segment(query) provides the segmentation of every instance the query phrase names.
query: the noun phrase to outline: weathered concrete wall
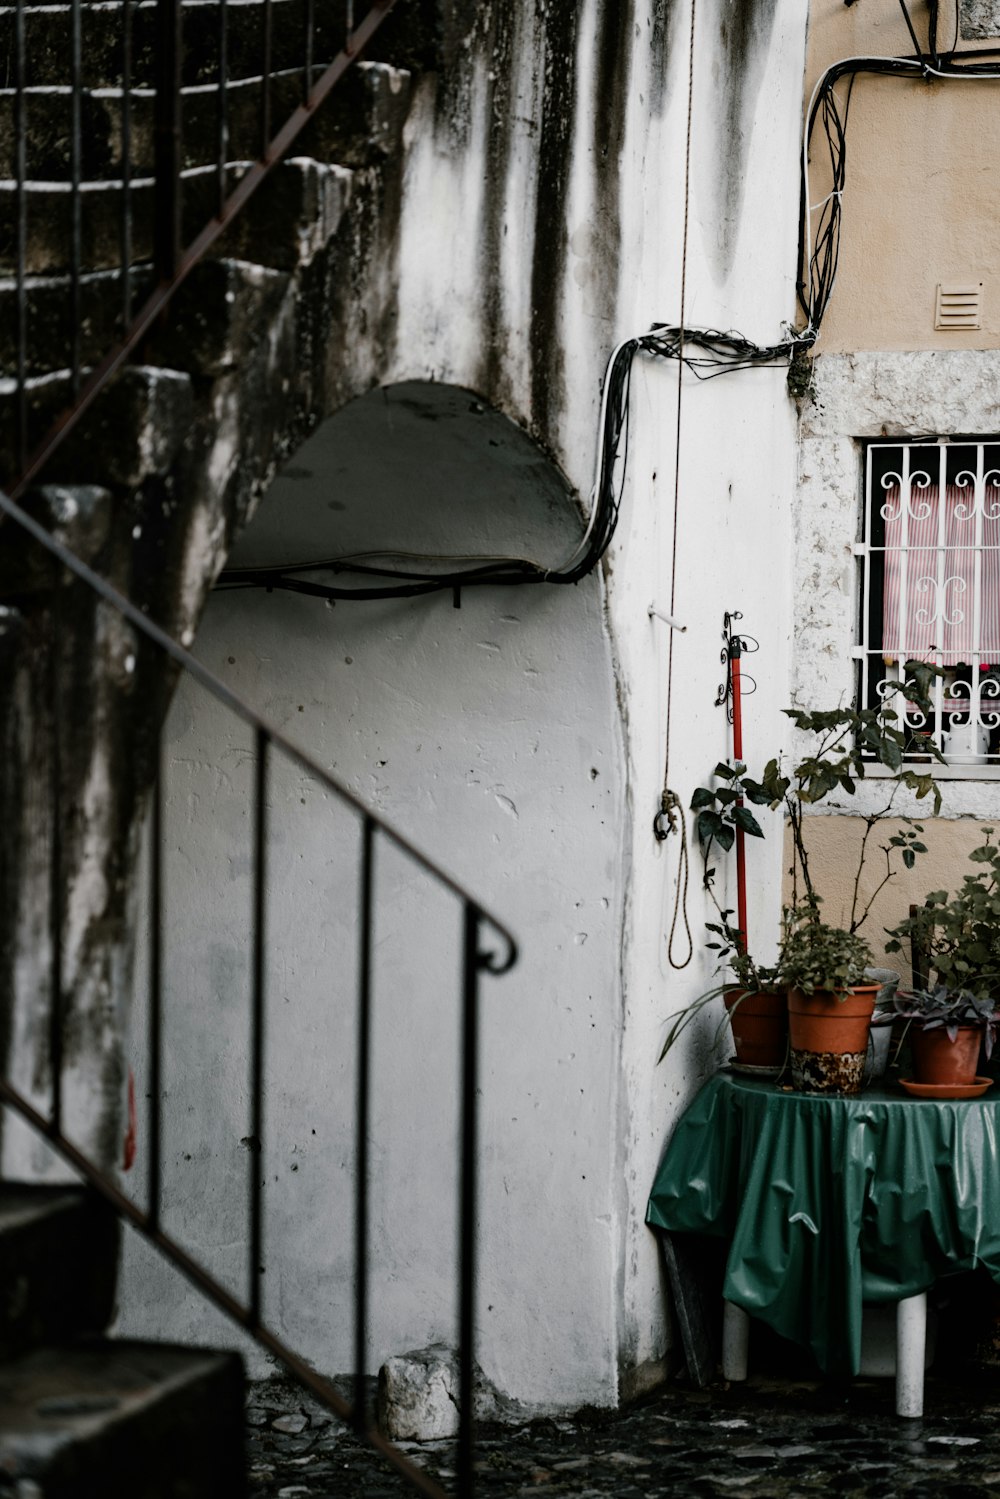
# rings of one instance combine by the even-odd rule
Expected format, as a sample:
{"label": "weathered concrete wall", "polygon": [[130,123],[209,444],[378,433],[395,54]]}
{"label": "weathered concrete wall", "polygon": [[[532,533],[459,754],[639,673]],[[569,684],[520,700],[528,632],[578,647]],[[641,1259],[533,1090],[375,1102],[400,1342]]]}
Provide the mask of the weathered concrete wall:
{"label": "weathered concrete wall", "polygon": [[[480,5],[449,17],[447,65],[414,83],[398,176],[375,167],[314,173],[329,228],[299,261],[282,250],[260,295],[276,297],[281,314],[250,325],[275,330],[281,361],[261,366],[273,382],[244,403],[238,338],[222,367],[202,359],[192,445],[200,500],[187,527],[190,562],[202,585],[223,555],[234,522],[313,423],[373,384],[430,379],[476,391],[528,430],[585,498],[592,482],[601,375],[611,346],[659,319],[737,329],[760,342],[774,342],[793,310],[798,129],[806,19],[800,0],[707,0],[698,6],[692,91],[689,95],[691,6],[658,0],[559,2],[542,9]],[[794,425],[781,370],[729,374],[706,383],[644,360],[635,366],[621,527],[600,579],[531,604],[539,640],[569,665],[610,756],[618,731],[624,742],[612,818],[579,866],[587,901],[603,890],[594,1018],[577,1054],[587,1106],[572,1122],[556,1106],[572,1070],[538,1066],[531,1031],[487,1039],[511,1048],[500,1064],[505,1087],[539,1104],[527,1149],[491,1120],[499,1147],[487,1179],[507,1179],[540,1243],[539,1195],[558,1230],[543,1241],[558,1258],[544,1273],[553,1298],[525,1325],[538,1268],[524,1242],[509,1236],[498,1189],[484,1208],[491,1249],[487,1267],[521,1314],[493,1328],[485,1295],[483,1362],[506,1391],[542,1407],[614,1402],[660,1372],[671,1347],[655,1240],[642,1224],[646,1193],[670,1123],[710,1066],[707,1024],[657,1070],[664,1018],[712,980],[699,940],[703,909],[695,851],[687,911],[697,951],[688,967],[671,968],[665,942],[680,876],[680,836],[657,845],[650,834],[669,746],[669,781],[684,806],[731,744],[724,711],[715,707],[723,610],[739,609],[761,648],[746,716],[749,751],[781,735],[790,630],[788,544],[794,475]],[[544,1057],[564,1056],[559,1005],[598,933],[539,898],[525,908],[526,967],[550,997]],[[444,612],[450,650],[463,645],[443,599],[387,609],[378,629],[344,626],[385,657],[393,630],[410,650]],[[780,838],[752,848],[753,936],[762,949],[774,938],[780,883]],[[511,879],[475,888],[500,908],[520,868],[536,890],[546,861],[536,848],[514,855],[515,822],[476,791],[468,816],[492,818],[510,858]],[[451,671],[421,667],[428,716],[456,719],[467,661],[454,656]],[[413,759],[370,784],[405,816],[404,786],[423,783],[401,715],[392,732]],[[325,1307],[337,1299],[311,1228],[307,1255],[286,1274],[311,1276]],[[377,726],[398,664],[359,693],[366,725]],[[324,674],[322,743],[330,754],[342,721],[333,679]],[[514,604],[484,600],[467,606],[485,641]],[[425,1327],[412,1299],[392,1306],[401,1343]],[[285,634],[313,653],[300,605],[280,605]],[[211,1176],[193,1181],[181,1148],[177,1179],[211,1212]],[[258,618],[244,602],[204,643],[221,654],[238,618]],[[441,1260],[427,1249],[431,1321],[440,1317]],[[681,617],[688,631],[674,637],[646,612],[651,601]],[[293,1222],[300,1195],[298,1161],[279,1185]],[[243,1248],[223,1232],[213,1251],[233,1274]],[[522,811],[520,773],[507,763],[500,793]],[[554,761],[539,792],[539,814],[560,797]],[[246,773],[237,746],[233,765],[205,775],[208,788]],[[608,659],[616,674],[618,726],[607,722]],[[566,744],[559,764],[581,768],[580,745]],[[356,763],[358,776],[373,774],[371,740]],[[526,718],[546,721],[550,705],[527,702]],[[213,1098],[217,1080],[198,1074],[196,1091]],[[261,697],[278,705],[278,690],[262,680]],[[587,1285],[574,1294],[577,1265],[585,1265]],[[148,1280],[144,1299],[159,1298],[161,1281]],[[256,243],[282,238],[264,223]]]}
{"label": "weathered concrete wall", "polygon": [[[798,5],[717,3],[698,9],[691,129],[690,224],[685,268],[683,233],[688,113],[689,15],[682,6],[568,6],[556,30],[522,14],[499,37],[501,66],[476,58],[468,112],[458,124],[430,79],[417,92],[404,190],[396,374],[427,374],[480,386],[512,414],[523,414],[584,494],[591,482],[598,381],[609,347],[625,334],[680,315],[683,272],[686,316],[694,325],[733,326],[765,342],[793,315],[797,142],[805,16]],[[679,843],[655,844],[650,831],[663,780],[670,644],[666,630],[646,615],[651,599],[669,609],[671,595],[689,631],[675,640],[670,722],[671,782],[685,804],[730,745],[723,713],[713,708],[723,609],[739,607],[764,642],[765,660],[752,719],[781,736],[789,618],[779,577],[794,479],[794,426],[781,371],[684,382],[676,559],[674,553],[677,368],[639,365],[634,372],[631,442],[619,537],[607,560],[607,594],[626,732],[630,825],[623,833],[622,979],[616,1090],[607,1117],[618,1163],[616,1259],[607,1291],[621,1377],[607,1388],[611,1400],[654,1375],[669,1346],[656,1244],[642,1221],[648,1188],[669,1124],[708,1066],[703,1036],[656,1070],[663,1019],[710,981],[703,953],[677,974],[664,951],[678,873]],[[762,945],[773,936],[778,904],[780,839],[754,853],[763,891],[753,917]],[[439,232],[458,213],[484,227],[478,245]],[[696,941],[703,912],[695,893],[688,902]],[[627,68],[628,88],[611,87]]]}
{"label": "weathered concrete wall", "polygon": [[[534,1406],[606,1400],[615,1380],[615,1322],[607,1281],[616,1250],[615,1028],[619,1022],[624,770],[614,676],[598,577],[573,588],[464,589],[459,610],[451,597],[335,605],[287,594],[219,593],[210,600],[198,637],[198,656],[406,836],[427,849],[517,932],[523,952],[514,972],[482,985],[480,1362],[499,1388]],[[276,764],[270,805],[267,1119],[264,1152],[267,1235],[265,1313],[290,1343],[325,1370],[351,1367],[358,850],[358,821],[293,767]],[[245,1208],[249,868],[246,813],[254,756],[248,732],[201,690],[183,683],[167,721],[167,936],[168,1092],[171,1121],[167,1191],[179,1236],[225,1276],[240,1274]],[[454,899],[381,841],[376,866],[372,1153],[371,1373],[390,1355],[456,1338],[457,1089],[460,1059],[460,910]],[[572,549],[580,526],[570,494],[523,433],[458,390],[409,383],[350,404],[302,447],[234,559],[268,550],[254,532],[269,525],[273,544],[296,547],[284,518],[310,514],[344,548],[504,548],[554,563]],[[123,1283],[126,1332],[199,1327],[203,1313],[196,1293],[174,1294],[142,1264]],[[132,1061],[143,1093],[143,1026],[139,1013]]]}

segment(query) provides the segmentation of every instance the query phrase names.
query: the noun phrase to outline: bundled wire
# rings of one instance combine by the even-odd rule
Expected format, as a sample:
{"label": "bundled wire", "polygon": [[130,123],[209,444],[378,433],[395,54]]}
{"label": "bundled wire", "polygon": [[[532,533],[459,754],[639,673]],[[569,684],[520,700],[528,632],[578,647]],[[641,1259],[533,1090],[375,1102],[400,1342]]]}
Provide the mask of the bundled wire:
{"label": "bundled wire", "polygon": [[[733,330],[694,329],[668,323],[656,324],[647,332],[621,341],[608,360],[602,394],[597,462],[588,523],[578,546],[555,568],[520,557],[458,557],[372,552],[273,567],[233,569],[222,572],[217,587],[294,591],[335,601],[400,598],[449,591],[483,585],[575,584],[599,564],[615,535],[627,465],[631,375],[636,356],[678,360],[699,381],[750,368],[775,368],[806,353],[815,342],[835,284],[839,254],[847,158],[847,127],[854,84],[858,75],[976,80],[1000,78],[1000,67],[989,59],[1000,57],[1000,49],[938,52],[938,2],[930,0],[927,51],[922,51],[905,0],[899,0],[915,48],[913,57],[847,57],[832,65],[818,80],[806,115],[802,147],[797,296],[807,324],[775,344],[760,346]],[[810,202],[810,150],[818,130],[825,140],[831,188],[819,204]],[[336,581],[340,574],[362,579],[361,584]],[[848,79],[844,98],[838,96],[837,85]],[[315,577],[320,573],[333,574],[334,582]]]}
{"label": "bundled wire", "polygon": [[[242,568],[223,571],[216,586],[221,589],[260,588],[295,592],[335,601],[401,598],[484,585],[575,584],[594,569],[606,552],[616,531],[627,466],[631,376],[636,355],[679,360],[699,379],[710,379],[729,371],[759,367],[777,367],[812,342],[797,335],[777,344],[761,347],[733,331],[685,329],[665,323],[620,342],[608,360],[602,392],[597,462],[588,523],[580,541],[565,561],[552,568],[518,557],[466,558],[390,553],[363,553],[263,568]],[[364,584],[318,580],[317,573],[383,580]],[[406,561],[425,564],[417,568],[398,565]]]}
{"label": "bundled wire", "polygon": [[[845,58],[832,65],[817,81],[807,114],[803,137],[800,212],[799,263],[803,270],[797,289],[798,300],[808,323],[800,336],[815,341],[836,280],[846,173],[846,132],[854,83],[859,74],[907,79],[994,80],[1000,78],[1000,69],[992,59],[1000,56],[1000,49],[937,52],[937,4],[930,7],[928,51],[922,51],[905,0],[900,2],[915,49],[913,57],[866,56]],[[831,188],[823,199],[813,204],[810,193],[810,155],[814,136],[819,132],[824,137]],[[837,97],[837,85],[845,78],[849,80],[844,100]]]}

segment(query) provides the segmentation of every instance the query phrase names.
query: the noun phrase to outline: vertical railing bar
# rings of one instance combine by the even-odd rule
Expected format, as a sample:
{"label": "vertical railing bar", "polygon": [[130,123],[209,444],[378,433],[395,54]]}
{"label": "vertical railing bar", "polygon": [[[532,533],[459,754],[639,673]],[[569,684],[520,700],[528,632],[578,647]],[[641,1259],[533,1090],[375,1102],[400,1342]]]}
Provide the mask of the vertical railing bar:
{"label": "vertical railing bar", "polygon": [[151,795],[149,889],[150,915],[149,962],[149,1043],[150,1063],[148,1205],[149,1226],[155,1231],[160,1227],[161,1165],[162,1032],[162,972],[163,890],[162,863],[163,835],[162,741],[158,740]]}
{"label": "vertical railing bar", "polygon": [[157,0],[157,63],[155,136],[154,261],[157,280],[161,282],[173,281],[180,258],[181,129],[181,0]]}
{"label": "vertical railing bar", "polygon": [[27,119],[25,91],[26,56],[24,0],[16,0],[15,21],[15,84],[16,262],[17,349],[16,446],[19,468],[23,468],[28,455],[27,326],[26,254],[27,250]]}
{"label": "vertical railing bar", "polygon": [[981,694],[980,667],[982,660],[983,573],[986,496],[985,498],[985,448],[980,442],[976,447],[976,468],[974,502],[973,615],[970,660],[972,679],[970,686],[969,721],[970,744],[978,746],[978,732],[981,725]]}
{"label": "vertical railing bar", "polygon": [[256,764],[253,825],[252,956],[252,996],[250,1088],[251,1106],[251,1137],[249,1153],[250,1189],[250,1255],[249,1310],[251,1328],[260,1323],[263,1236],[262,1229],[262,1201],[264,1138],[263,1088],[264,1072],[266,864],[267,825],[266,820],[267,765],[270,737],[263,727],[256,728]]}
{"label": "vertical railing bar", "polygon": [[[935,556],[935,609],[938,623],[943,625],[944,614],[946,549],[948,517],[947,510],[947,448],[942,444],[937,448],[938,464],[937,486],[938,500],[936,534],[937,548]],[[943,740],[943,685],[941,677],[936,677],[933,686],[934,717],[933,722],[933,742],[940,751]],[[943,664],[940,648],[943,638],[943,630],[935,629],[935,638],[939,646],[935,656],[935,664],[939,666]],[[929,458],[927,463],[928,475],[933,461]]]}
{"label": "vertical railing bar", "polygon": [[263,43],[261,112],[261,157],[267,156],[271,140],[271,88],[273,27],[272,0],[264,0],[263,23],[264,30]]}
{"label": "vertical railing bar", "polygon": [[51,987],[49,1056],[52,1079],[52,1125],[57,1135],[62,1130],[63,996],[63,949],[62,930],[63,908],[62,775],[60,689],[59,679],[62,571],[57,566],[52,594],[50,676],[50,710],[52,727],[50,796],[52,823],[50,862],[49,912],[51,956]]}
{"label": "vertical railing bar", "polygon": [[133,0],[122,0],[122,89],[121,112],[121,201],[120,246],[123,331],[127,331],[132,317],[131,292],[132,227],[131,216],[132,57],[133,17]]}
{"label": "vertical railing bar", "polygon": [[899,585],[899,637],[898,664],[902,675],[909,654],[907,632],[909,625],[908,594],[909,582],[909,529],[911,494],[910,467],[910,448],[904,444],[901,449],[900,480],[900,490]]}
{"label": "vertical railing bar", "polygon": [[[868,708],[872,657],[871,622],[870,618],[871,602],[871,574],[873,562],[872,540],[873,528],[871,481],[872,477],[872,447],[869,443],[865,455],[865,466],[862,529],[863,558],[861,624],[861,687],[859,704],[860,708]],[[880,633],[884,633],[884,608],[883,604],[883,627]]]}
{"label": "vertical railing bar", "polygon": [[354,0],[346,0],[345,13],[345,36],[344,51],[349,57],[353,52],[354,10]]}
{"label": "vertical railing bar", "polygon": [[363,819],[362,835],[359,926],[358,1043],[356,1093],[355,1226],[355,1274],[354,1425],[359,1434],[366,1429],[365,1371],[367,1356],[368,1274],[368,1205],[371,1042],[371,986],[372,974],[375,824],[369,816]]}
{"label": "vertical railing bar", "polygon": [[71,156],[71,240],[70,256],[71,384],[74,398],[79,391],[81,366],[81,283],[82,257],[82,19],[81,0],[72,0],[71,21],[71,72],[72,76],[70,148]]}
{"label": "vertical railing bar", "polygon": [[456,1463],[457,1492],[469,1499],[474,1489],[473,1452],[474,1417],[476,1230],[478,1042],[478,1001],[480,910],[468,900],[463,905],[461,1107],[460,1211],[459,1234],[460,1284],[459,1333],[459,1430]]}
{"label": "vertical railing bar", "polygon": [[226,197],[226,185],[229,138],[228,99],[228,0],[219,0],[219,51],[217,127],[218,139],[217,188],[218,209],[221,213]]}
{"label": "vertical railing bar", "polygon": [[315,0],[305,0],[305,46],[303,92],[303,102],[307,101],[312,88],[314,59],[315,33]]}

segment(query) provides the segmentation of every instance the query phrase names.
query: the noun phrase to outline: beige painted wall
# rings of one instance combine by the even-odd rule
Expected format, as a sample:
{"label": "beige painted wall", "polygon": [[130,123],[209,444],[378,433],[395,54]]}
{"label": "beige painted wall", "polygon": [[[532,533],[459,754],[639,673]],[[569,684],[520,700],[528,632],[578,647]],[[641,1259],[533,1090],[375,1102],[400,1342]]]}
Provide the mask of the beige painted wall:
{"label": "beige painted wall", "polygon": [[[847,176],[843,204],[841,251],[836,285],[822,326],[817,351],[1000,348],[1000,81],[911,81],[860,74],[853,89],[847,134]],[[808,105],[818,76],[831,64],[845,57],[912,55],[913,47],[897,0],[864,0],[847,7],[842,0],[812,0],[805,98]],[[983,283],[983,321],[978,331],[935,332],[935,286],[949,281]],[[810,199],[816,205],[829,191],[830,179],[825,167],[825,138],[818,127],[812,149]],[[950,45],[955,24],[953,7],[943,0],[938,46]],[[912,0],[910,8],[921,44],[926,42],[926,4]],[[1000,45],[987,41],[960,43],[962,50]],[[837,87],[844,99],[849,79]]]}
{"label": "beige painted wall", "polygon": [[[885,930],[906,916],[910,903],[920,903],[930,890],[956,890],[967,873],[975,873],[981,866],[968,862],[968,853],[984,841],[981,820],[931,818],[921,824],[928,853],[919,857],[912,872],[900,868],[900,873],[880,894],[861,930],[872,948],[876,964],[899,969],[905,984],[910,980],[909,954],[885,955]],[[827,921],[848,923],[857,855],[864,832],[864,819],[854,816],[813,816],[807,820],[806,837],[811,872],[816,890],[823,896],[823,915]],[[868,843],[873,851],[866,859],[861,892],[863,906],[885,873],[885,857],[879,848],[906,825],[892,818],[878,825]],[[786,836],[786,868],[791,868],[791,841]],[[786,873],[784,900],[790,899],[790,879]]]}

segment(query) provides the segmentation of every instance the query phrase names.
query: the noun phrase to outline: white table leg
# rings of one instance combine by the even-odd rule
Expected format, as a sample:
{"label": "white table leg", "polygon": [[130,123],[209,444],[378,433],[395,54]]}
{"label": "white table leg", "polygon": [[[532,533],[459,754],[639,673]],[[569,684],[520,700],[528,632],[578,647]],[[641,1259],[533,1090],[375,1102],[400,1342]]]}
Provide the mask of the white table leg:
{"label": "white table leg", "polygon": [[923,1411],[924,1374],[927,1306],[926,1292],[897,1302],[896,1318],[896,1414],[908,1418],[921,1418]]}
{"label": "white table leg", "polygon": [[723,1300],[722,1375],[727,1381],[743,1381],[747,1378],[748,1368],[750,1318],[746,1311],[727,1300]]}

